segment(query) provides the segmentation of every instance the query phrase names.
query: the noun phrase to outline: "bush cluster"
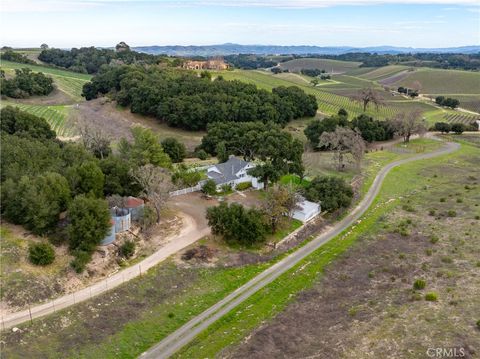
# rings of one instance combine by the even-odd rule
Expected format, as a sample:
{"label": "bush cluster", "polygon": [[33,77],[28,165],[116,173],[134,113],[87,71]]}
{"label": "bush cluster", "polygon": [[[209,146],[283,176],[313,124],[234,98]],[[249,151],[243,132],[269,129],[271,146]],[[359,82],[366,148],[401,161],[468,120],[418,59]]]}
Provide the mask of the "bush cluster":
{"label": "bush cluster", "polygon": [[53,263],[55,256],[55,252],[53,246],[48,243],[36,243],[29,246],[29,259],[32,264],[44,266]]}
{"label": "bush cluster", "polygon": [[48,95],[54,90],[53,79],[44,75],[44,74],[40,72],[36,73],[27,68],[15,70],[15,76],[11,79],[6,79],[4,71],[1,69],[0,76],[0,93],[5,96],[15,98],[26,98],[33,95]]}

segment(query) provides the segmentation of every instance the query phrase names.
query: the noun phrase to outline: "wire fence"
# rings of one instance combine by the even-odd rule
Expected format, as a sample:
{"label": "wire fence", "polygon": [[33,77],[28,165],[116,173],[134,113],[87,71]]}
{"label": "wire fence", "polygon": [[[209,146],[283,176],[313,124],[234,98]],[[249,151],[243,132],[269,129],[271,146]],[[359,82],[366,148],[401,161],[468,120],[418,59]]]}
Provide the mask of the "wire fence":
{"label": "wire fence", "polygon": [[33,320],[49,314],[54,313],[75,304],[91,299],[132,279],[145,273],[151,266],[147,264],[147,268],[143,264],[138,264],[115,274],[93,285],[42,304],[29,305],[28,308],[21,311],[8,314],[1,316],[0,329],[4,330],[26,322],[33,322]]}

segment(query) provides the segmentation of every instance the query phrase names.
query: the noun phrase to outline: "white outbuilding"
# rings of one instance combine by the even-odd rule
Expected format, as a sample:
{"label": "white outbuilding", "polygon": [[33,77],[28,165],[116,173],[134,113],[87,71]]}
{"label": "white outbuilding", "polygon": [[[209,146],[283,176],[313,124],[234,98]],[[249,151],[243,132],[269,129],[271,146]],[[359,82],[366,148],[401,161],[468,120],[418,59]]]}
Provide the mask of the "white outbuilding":
{"label": "white outbuilding", "polygon": [[301,196],[294,213],[292,217],[303,222],[306,222],[310,220],[320,214],[321,210],[320,204],[313,202],[309,201],[302,197]]}

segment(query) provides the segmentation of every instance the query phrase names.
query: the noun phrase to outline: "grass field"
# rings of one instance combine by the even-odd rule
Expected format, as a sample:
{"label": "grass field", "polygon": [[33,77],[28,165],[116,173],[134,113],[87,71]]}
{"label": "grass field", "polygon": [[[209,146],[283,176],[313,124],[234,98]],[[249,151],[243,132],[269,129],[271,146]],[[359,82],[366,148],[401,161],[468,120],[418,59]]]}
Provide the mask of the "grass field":
{"label": "grass field", "polygon": [[[472,176],[471,167],[479,149],[465,146],[460,152],[431,160],[415,162],[393,170],[386,180],[379,195],[370,209],[358,224],[324,246],[211,326],[173,357],[179,358],[246,357],[253,354],[274,356],[301,353],[304,358],[329,350],[341,356],[342,349],[348,350],[346,357],[383,356],[387,351],[390,357],[401,357],[407,352],[409,357],[421,357],[425,350],[424,346],[436,340],[449,346],[457,344],[453,332],[461,337],[463,343],[475,346],[478,341],[474,326],[478,318],[473,315],[480,302],[474,286],[478,284],[478,235],[473,229],[479,215],[478,204],[480,197],[471,190],[472,178],[480,175],[478,171]],[[416,276],[427,278],[428,290],[439,294],[439,302],[430,304],[422,298],[425,293],[412,294],[411,285]],[[458,217],[435,222],[428,214],[432,205],[443,219],[454,208]],[[380,245],[378,255],[370,256],[368,250],[361,248],[372,243]],[[327,275],[334,278],[330,287],[322,291],[322,282]],[[391,236],[397,228],[404,228],[406,222],[405,240],[399,234]],[[429,200],[443,196],[450,198],[443,204]],[[353,270],[345,272],[345,263],[353,262]],[[465,241],[458,237],[458,228],[465,233]],[[430,235],[440,237],[439,245],[431,239]],[[425,252],[415,253],[417,246],[425,247]],[[386,245],[375,241],[392,238]],[[338,297],[329,296],[335,289],[340,292]],[[318,306],[318,300],[324,300],[326,307]],[[336,343],[324,343],[330,336]],[[368,343],[363,347],[363,340],[357,339],[367,337]],[[341,345],[350,339],[352,345]],[[462,281],[462,288],[454,284]],[[454,198],[464,198],[463,203]],[[424,333],[432,333],[427,339]],[[372,268],[377,274],[370,275]],[[422,267],[422,260],[428,263]]]}
{"label": "grass field", "polygon": [[71,106],[63,105],[35,105],[18,103],[7,101],[2,101],[1,106],[4,107],[9,105],[12,106],[17,107],[21,110],[43,118],[47,121],[58,136],[67,137],[75,135],[76,131],[69,122],[69,115],[72,108]]}
{"label": "grass field", "polygon": [[303,69],[315,69],[324,70],[328,73],[343,73],[348,71],[359,67],[361,63],[359,62],[354,62],[334,60],[329,59],[309,58],[302,58],[300,59],[296,59],[284,62],[280,64],[282,69],[287,69],[291,72],[299,72]]}
{"label": "grass field", "polygon": [[395,86],[411,86],[414,81],[419,81],[422,86],[421,92],[427,94],[475,94],[480,96],[480,72],[474,72],[454,70],[449,70],[425,68],[419,68],[412,72],[409,72],[407,76],[401,80],[392,84]]}
{"label": "grass field", "polygon": [[83,85],[91,79],[91,75],[77,73],[45,66],[24,64],[7,61],[1,61],[0,67],[8,73],[13,74],[15,69],[28,68],[35,72],[42,72],[47,75],[52,77],[56,86],[62,91],[77,101],[81,101],[82,99],[81,94]]}
{"label": "grass field", "polygon": [[401,72],[409,69],[410,68],[405,66],[399,65],[390,65],[382,67],[376,68],[368,72],[361,74],[357,76],[368,80],[377,81],[385,79],[395,75]]}

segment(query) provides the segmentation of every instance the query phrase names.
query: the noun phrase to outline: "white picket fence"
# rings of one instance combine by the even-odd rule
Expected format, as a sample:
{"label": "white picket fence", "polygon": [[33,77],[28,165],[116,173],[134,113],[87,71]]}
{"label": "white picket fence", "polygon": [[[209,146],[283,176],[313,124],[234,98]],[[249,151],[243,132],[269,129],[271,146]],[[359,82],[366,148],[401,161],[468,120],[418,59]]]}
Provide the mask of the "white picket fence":
{"label": "white picket fence", "polygon": [[206,180],[202,180],[195,186],[187,188],[181,189],[174,191],[173,191],[168,194],[172,197],[180,195],[182,195],[193,192],[200,191],[203,185],[205,184]]}

